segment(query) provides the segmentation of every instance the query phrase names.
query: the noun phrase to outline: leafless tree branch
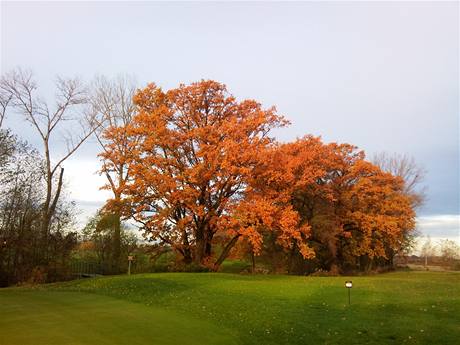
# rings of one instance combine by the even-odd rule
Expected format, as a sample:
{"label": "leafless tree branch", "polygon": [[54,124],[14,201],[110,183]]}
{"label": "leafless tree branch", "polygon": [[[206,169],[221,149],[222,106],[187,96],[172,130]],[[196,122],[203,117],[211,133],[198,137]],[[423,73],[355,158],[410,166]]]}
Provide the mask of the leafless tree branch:
{"label": "leafless tree branch", "polygon": [[391,155],[385,152],[382,152],[374,155],[372,162],[378,166],[384,171],[391,173],[392,175],[401,177],[404,181],[404,192],[414,197],[413,198],[414,207],[420,207],[425,202],[426,198],[425,189],[422,185],[426,175],[426,170],[417,164],[414,158],[404,154],[395,154]]}
{"label": "leafless tree branch", "polygon": [[[55,82],[56,92],[55,97],[56,103],[52,110],[48,104],[36,95],[38,88],[31,71],[16,69],[2,76],[0,83],[1,102],[3,111],[2,120],[5,116],[7,106],[19,113],[36,129],[42,140],[46,166],[47,193],[43,208],[43,232],[48,233],[49,225],[59,198],[63,180],[63,162],[76,152],[81,145],[96,131],[101,124],[101,120],[96,119],[97,113],[90,114],[84,111],[84,107],[89,104],[88,89],[77,79],[72,79],[58,77]],[[65,132],[66,127],[72,127],[63,138],[66,143],[67,151],[59,157],[52,157],[50,141],[58,127]],[[57,180],[56,191],[52,190],[57,170],[60,170]]]}

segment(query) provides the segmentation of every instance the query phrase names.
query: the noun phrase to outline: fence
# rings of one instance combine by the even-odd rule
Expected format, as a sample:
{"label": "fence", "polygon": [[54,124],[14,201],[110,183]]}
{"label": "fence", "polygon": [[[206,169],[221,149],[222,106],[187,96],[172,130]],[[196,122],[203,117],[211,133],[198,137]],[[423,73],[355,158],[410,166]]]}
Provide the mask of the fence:
{"label": "fence", "polygon": [[70,265],[71,275],[79,277],[77,278],[93,277],[110,273],[110,269],[107,265],[100,263],[96,262],[80,261],[72,261]]}

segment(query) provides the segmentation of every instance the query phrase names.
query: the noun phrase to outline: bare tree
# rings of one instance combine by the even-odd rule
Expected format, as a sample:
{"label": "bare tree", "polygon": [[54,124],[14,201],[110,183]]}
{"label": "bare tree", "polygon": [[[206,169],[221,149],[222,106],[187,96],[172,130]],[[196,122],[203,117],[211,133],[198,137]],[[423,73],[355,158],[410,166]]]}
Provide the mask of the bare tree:
{"label": "bare tree", "polygon": [[2,128],[3,122],[6,117],[6,111],[8,106],[12,100],[13,96],[11,92],[10,91],[6,89],[0,88],[0,129]]}
{"label": "bare tree", "polygon": [[121,243],[121,208],[123,189],[129,177],[129,171],[126,162],[121,160],[116,160],[109,152],[115,150],[122,153],[123,156],[128,158],[130,147],[127,140],[120,140],[116,142],[107,140],[104,135],[109,131],[116,132],[117,137],[126,137],[126,127],[131,121],[136,111],[133,99],[136,89],[134,78],[124,76],[120,76],[115,79],[109,79],[103,76],[97,76],[92,84],[90,94],[91,112],[98,115],[101,120],[100,127],[95,132],[95,136],[103,151],[100,155],[103,164],[100,173],[104,175],[107,179],[106,189],[112,190],[113,198],[105,207],[110,210],[113,223],[113,253],[112,268],[115,272],[120,267]]}
{"label": "bare tree", "polygon": [[425,268],[427,267],[428,263],[428,259],[434,256],[435,254],[435,248],[432,243],[431,240],[431,239],[429,235],[426,240],[421,249],[421,256],[425,258],[425,262],[424,264]]}
{"label": "bare tree", "polygon": [[425,169],[418,165],[413,157],[409,157],[408,155],[395,154],[391,155],[385,152],[374,155],[372,161],[384,171],[388,172],[403,179],[405,184],[404,188],[404,192],[412,197],[413,206],[416,208],[422,206],[426,199],[425,187],[421,186],[425,177],[426,173]]}
{"label": "bare tree", "polygon": [[447,262],[451,262],[456,259],[460,257],[460,248],[458,244],[452,240],[445,239],[440,241],[439,240],[440,253],[443,260]]}
{"label": "bare tree", "polygon": [[99,139],[101,139],[101,133],[109,127],[125,126],[130,123],[132,118],[136,112],[136,108],[133,102],[133,98],[137,89],[135,79],[129,76],[121,75],[116,78],[110,79],[104,76],[96,76],[91,85],[90,96],[90,100],[93,111],[100,114],[103,121],[96,132]]}
{"label": "bare tree", "polygon": [[[56,89],[55,100],[55,105],[50,105],[37,95],[38,87],[33,77],[32,72],[16,69],[2,76],[0,83],[0,92],[8,102],[2,101],[5,106],[10,107],[22,116],[35,129],[41,140],[44,152],[46,183],[46,196],[42,206],[42,216],[41,229],[45,245],[47,242],[51,219],[55,212],[62,189],[64,171],[63,164],[92,134],[98,128],[99,124],[94,114],[83,111],[84,106],[88,104],[87,90],[78,79],[68,79],[57,77],[55,84]],[[52,155],[51,151],[54,147],[49,142],[56,137],[63,139],[66,145],[66,151],[60,155]]]}

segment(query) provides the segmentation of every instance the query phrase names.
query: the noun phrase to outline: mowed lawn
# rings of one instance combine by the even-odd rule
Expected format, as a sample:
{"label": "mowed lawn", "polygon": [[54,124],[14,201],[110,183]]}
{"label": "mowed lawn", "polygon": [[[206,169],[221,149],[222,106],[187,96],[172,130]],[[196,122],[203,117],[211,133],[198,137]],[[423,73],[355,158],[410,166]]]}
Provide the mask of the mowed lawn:
{"label": "mowed lawn", "polygon": [[[0,289],[0,345],[133,344],[382,344],[460,344],[460,274],[435,272],[398,272],[364,277],[319,277],[273,276],[201,273],[171,273],[108,277],[48,285],[35,288],[16,288]],[[350,307],[344,282],[349,279],[353,281]]]}

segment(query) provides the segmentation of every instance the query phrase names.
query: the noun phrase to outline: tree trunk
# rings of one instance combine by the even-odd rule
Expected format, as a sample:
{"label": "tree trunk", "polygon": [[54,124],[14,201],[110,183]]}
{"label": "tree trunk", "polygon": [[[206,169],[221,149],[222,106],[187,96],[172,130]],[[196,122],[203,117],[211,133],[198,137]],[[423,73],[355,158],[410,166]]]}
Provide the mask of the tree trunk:
{"label": "tree trunk", "polygon": [[45,150],[46,170],[46,195],[45,202],[43,206],[42,215],[42,222],[41,226],[42,238],[45,245],[47,242],[48,233],[50,222],[49,209],[51,201],[52,195],[52,180],[53,176],[51,168],[51,161],[48,143],[48,138],[45,138],[44,141]]}
{"label": "tree trunk", "polygon": [[197,265],[201,265],[203,262],[205,256],[204,253],[205,252],[204,249],[205,247],[204,238],[197,238],[196,241],[195,253],[194,257],[194,261]]}
{"label": "tree trunk", "polygon": [[183,256],[183,260],[184,264],[188,265],[192,263],[193,262],[192,253],[190,246],[188,235],[186,229],[183,229],[182,240],[183,250],[181,253]]}
{"label": "tree trunk", "polygon": [[194,260],[196,264],[201,265],[205,263],[206,259],[210,257],[212,248],[211,243],[212,238],[211,231],[207,224],[202,224],[197,230],[196,240],[195,255]]}
{"label": "tree trunk", "polygon": [[241,235],[237,234],[229,241],[223,250],[221,254],[214,264],[214,270],[217,271],[222,263],[228,256],[232,248],[233,248],[237,241],[240,236]]}
{"label": "tree trunk", "polygon": [[114,213],[113,236],[113,254],[112,267],[113,273],[117,274],[120,273],[121,259],[121,217],[119,212]]}
{"label": "tree trunk", "polygon": [[42,234],[41,254],[38,262],[46,266],[48,262],[48,242],[49,234],[50,230],[51,220],[55,212],[60,195],[62,187],[63,181],[64,168],[61,167],[57,186],[56,191],[53,198],[52,191],[53,176],[51,170],[47,174],[47,192],[46,199],[45,203],[43,207],[43,211],[41,228]]}
{"label": "tree trunk", "polygon": [[188,247],[183,250],[183,260],[184,264],[188,265],[192,263],[193,262],[192,253],[190,247]]}
{"label": "tree trunk", "polygon": [[288,260],[288,274],[293,274],[298,273],[298,266],[296,261],[297,247],[295,243],[294,243],[289,253]]}

